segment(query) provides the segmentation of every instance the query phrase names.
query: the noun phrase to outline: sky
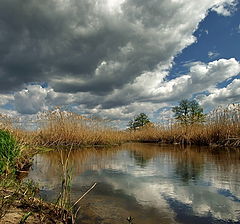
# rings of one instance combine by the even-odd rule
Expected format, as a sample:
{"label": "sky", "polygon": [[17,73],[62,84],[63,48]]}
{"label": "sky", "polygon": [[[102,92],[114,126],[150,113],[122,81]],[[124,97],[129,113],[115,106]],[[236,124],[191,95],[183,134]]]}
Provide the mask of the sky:
{"label": "sky", "polygon": [[82,0],[0,0],[0,113],[16,116],[32,116],[59,106],[67,110],[87,116],[91,115],[124,123],[139,113],[144,112],[155,122],[171,115],[171,108],[184,98],[196,99],[206,111],[232,103],[240,103],[240,0],[230,0]]}

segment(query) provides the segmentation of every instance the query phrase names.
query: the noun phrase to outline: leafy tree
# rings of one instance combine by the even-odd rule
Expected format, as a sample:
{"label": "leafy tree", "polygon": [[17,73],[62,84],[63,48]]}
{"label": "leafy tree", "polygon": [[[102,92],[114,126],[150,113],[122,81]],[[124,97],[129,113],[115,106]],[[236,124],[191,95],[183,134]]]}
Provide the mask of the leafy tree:
{"label": "leafy tree", "polygon": [[129,129],[134,130],[135,130],[146,125],[146,124],[150,123],[150,121],[148,117],[145,113],[140,113],[139,115],[135,116],[133,120],[130,120],[128,125],[129,127]]}
{"label": "leafy tree", "polygon": [[196,100],[192,100],[184,99],[179,102],[179,106],[177,106],[173,107],[172,111],[174,112],[174,116],[176,120],[177,120],[182,124],[187,125],[204,122],[205,118],[205,114],[203,113],[203,109]]}

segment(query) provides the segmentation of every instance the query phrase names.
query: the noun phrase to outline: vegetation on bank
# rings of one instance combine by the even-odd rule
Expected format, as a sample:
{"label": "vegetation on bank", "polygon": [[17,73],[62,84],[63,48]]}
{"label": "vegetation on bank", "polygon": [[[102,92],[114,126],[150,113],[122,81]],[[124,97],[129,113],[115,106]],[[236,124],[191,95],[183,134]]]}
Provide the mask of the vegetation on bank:
{"label": "vegetation on bank", "polygon": [[206,118],[206,114],[203,113],[203,109],[196,100],[192,100],[184,99],[179,102],[179,105],[172,108],[172,112],[174,113],[174,116],[178,123],[187,126],[195,124],[203,123],[204,122]]}
{"label": "vegetation on bank", "polygon": [[203,114],[203,111],[199,105],[194,102],[194,107],[191,107],[191,102],[187,101],[181,101],[179,106],[173,108],[173,112],[175,113],[175,117],[176,121],[170,121],[167,125],[157,124],[151,125],[147,125],[143,126],[136,131],[131,131],[131,139],[136,141],[145,142],[159,142],[181,144],[189,144],[200,145],[215,146],[240,147],[240,104],[232,104],[225,108],[218,108],[210,113],[208,114]]}
{"label": "vegetation on bank", "polygon": [[[0,223],[17,223],[21,224],[26,223],[60,223],[58,224],[72,223],[71,218],[71,213],[53,204],[44,202],[37,196],[38,190],[37,186],[31,181],[23,181],[18,180],[13,176],[8,175],[1,179],[0,184]],[[64,219],[63,217],[68,217]]]}
{"label": "vegetation on bank", "polygon": [[72,223],[71,213],[63,207],[44,202],[37,197],[38,187],[31,181],[21,181],[20,173],[28,170],[31,165],[31,158],[34,153],[32,150],[21,145],[9,131],[0,129],[0,223],[19,223],[21,224],[26,222],[31,223]]}
{"label": "vegetation on bank", "polygon": [[10,173],[14,167],[16,163],[16,161],[20,155],[20,149],[15,139],[11,135],[8,131],[0,130],[0,170],[0,174],[5,173]]}
{"label": "vegetation on bank", "polygon": [[134,117],[134,119],[130,120],[128,124],[129,130],[138,130],[138,129],[150,124],[151,123],[149,118],[148,117],[145,113],[140,113],[140,114]]}
{"label": "vegetation on bank", "polygon": [[[109,126],[108,122],[94,119],[90,119],[75,113],[58,110],[50,111],[41,114],[37,121],[32,122],[34,126],[34,130],[25,130],[13,125],[18,122],[13,121],[11,125],[3,125],[6,129],[10,130],[14,135],[23,145],[35,147],[54,148],[67,148],[72,147],[76,148],[92,146],[109,146],[113,145],[120,144],[126,140],[126,134],[123,132]],[[6,119],[9,124],[10,123],[8,118],[2,118],[2,124]],[[0,127],[1,129],[1,122]]]}
{"label": "vegetation on bank", "polygon": [[174,118],[163,124],[159,124],[151,122],[147,115],[142,112],[129,122],[129,128],[126,130],[119,130],[110,126],[109,122],[100,120],[92,119],[73,113],[59,110],[51,111],[42,114],[34,125],[36,125],[35,130],[27,131],[19,128],[7,119],[0,119],[0,125],[11,132],[20,143],[25,146],[52,148],[67,148],[71,147],[76,148],[92,146],[109,146],[131,141],[183,144],[210,145],[217,145],[237,147],[240,146],[240,105],[236,104],[232,104],[225,108],[219,108],[208,114],[204,114],[203,110],[197,102],[193,100],[181,100],[178,106],[173,107]]}

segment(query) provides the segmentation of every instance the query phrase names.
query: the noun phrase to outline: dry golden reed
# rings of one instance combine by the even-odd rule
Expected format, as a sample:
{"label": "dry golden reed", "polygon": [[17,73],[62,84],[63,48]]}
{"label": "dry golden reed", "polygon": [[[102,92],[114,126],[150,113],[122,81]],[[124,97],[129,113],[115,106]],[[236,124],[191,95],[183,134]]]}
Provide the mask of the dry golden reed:
{"label": "dry golden reed", "polygon": [[160,125],[162,124],[143,127],[136,131],[131,131],[131,139],[136,141],[147,142],[154,142],[177,143],[183,144],[206,145],[213,145],[236,146],[234,147],[240,146],[240,104],[232,104],[224,108],[220,107],[208,114],[206,121],[203,123],[188,125],[184,125],[176,123],[166,126]]}
{"label": "dry golden reed", "polygon": [[207,115],[207,120],[203,123],[188,125],[182,125],[176,122],[174,123],[170,122],[169,125],[153,124],[147,125],[134,131],[128,130],[122,131],[110,127],[109,123],[101,120],[91,119],[85,117],[71,112],[62,111],[58,109],[56,110],[43,113],[39,117],[34,130],[24,130],[13,125],[14,121],[8,117],[0,116],[0,129],[7,129],[15,136],[22,145],[41,146],[56,148],[72,146],[77,147],[91,146],[114,145],[129,141],[150,142],[157,142],[186,144],[203,145],[211,145],[240,146],[240,104],[232,104],[224,108],[218,108]]}
{"label": "dry golden reed", "polygon": [[52,111],[42,114],[40,121],[44,121],[41,127],[37,132],[35,139],[38,145],[49,146],[47,147],[64,146],[72,146],[76,147],[92,145],[105,145],[120,144],[124,139],[124,133],[122,132],[107,126],[103,121],[99,121],[94,119],[89,119],[74,113],[57,110],[56,111]]}
{"label": "dry golden reed", "polygon": [[119,144],[126,140],[126,134],[124,131],[120,131],[114,128],[111,128],[107,122],[95,119],[89,119],[83,116],[70,112],[62,111],[58,109],[53,111],[49,111],[41,114],[36,121],[29,121],[36,124],[34,130],[27,130],[22,128],[17,125],[20,122],[10,118],[7,116],[1,115],[0,124],[0,129],[7,130],[12,133],[21,145],[22,146],[38,146],[51,147],[55,148],[72,146],[77,147],[89,146],[93,146],[112,145]]}

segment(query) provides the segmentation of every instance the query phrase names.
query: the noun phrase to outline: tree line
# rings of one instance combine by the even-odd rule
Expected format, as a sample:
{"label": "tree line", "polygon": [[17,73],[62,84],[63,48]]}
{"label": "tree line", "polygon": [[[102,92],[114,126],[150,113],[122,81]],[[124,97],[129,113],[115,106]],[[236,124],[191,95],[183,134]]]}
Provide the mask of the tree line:
{"label": "tree line", "polygon": [[[174,117],[176,121],[183,125],[190,125],[204,122],[205,120],[206,115],[203,113],[203,109],[196,100],[192,100],[184,99],[179,102],[179,105],[172,108],[172,112],[174,113]],[[145,113],[140,113],[140,114],[136,116],[131,120],[129,121],[128,126],[130,130],[136,130],[142,127],[147,125],[151,125],[150,119],[148,117]]]}

